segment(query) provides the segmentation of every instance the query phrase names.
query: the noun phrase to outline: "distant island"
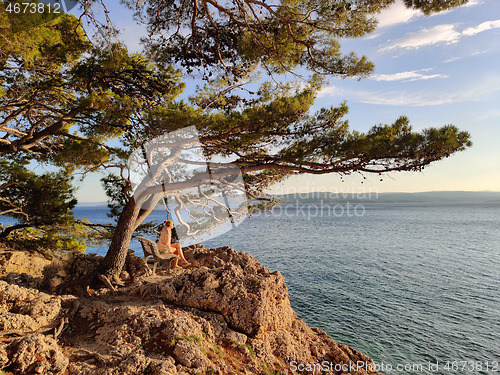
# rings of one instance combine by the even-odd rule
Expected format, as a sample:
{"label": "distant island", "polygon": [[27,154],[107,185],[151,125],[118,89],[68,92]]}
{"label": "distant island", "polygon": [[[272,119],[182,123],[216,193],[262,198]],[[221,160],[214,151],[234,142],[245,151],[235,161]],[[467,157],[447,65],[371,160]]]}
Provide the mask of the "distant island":
{"label": "distant island", "polygon": [[333,202],[360,201],[374,203],[500,203],[500,192],[486,191],[437,191],[410,193],[397,192],[379,193],[372,191],[354,193],[332,192],[318,192],[278,195],[275,197],[284,203],[297,202],[304,203]]}

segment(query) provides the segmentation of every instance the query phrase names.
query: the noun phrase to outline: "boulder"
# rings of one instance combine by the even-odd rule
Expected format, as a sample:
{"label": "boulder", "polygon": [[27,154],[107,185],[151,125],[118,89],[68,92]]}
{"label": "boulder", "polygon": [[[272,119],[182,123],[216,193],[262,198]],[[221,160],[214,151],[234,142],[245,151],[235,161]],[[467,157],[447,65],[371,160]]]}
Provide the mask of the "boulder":
{"label": "boulder", "polygon": [[292,322],[296,316],[290,305],[288,291],[284,282],[284,278],[279,271],[271,272],[248,254],[244,253],[239,253],[228,247],[223,247],[216,249],[195,248],[186,253],[190,260],[199,266],[191,272],[182,273],[178,277],[166,279],[162,282],[144,288],[143,295],[158,297],[176,304],[220,313],[228,323],[230,327],[251,337],[259,337],[281,329],[290,329]]}

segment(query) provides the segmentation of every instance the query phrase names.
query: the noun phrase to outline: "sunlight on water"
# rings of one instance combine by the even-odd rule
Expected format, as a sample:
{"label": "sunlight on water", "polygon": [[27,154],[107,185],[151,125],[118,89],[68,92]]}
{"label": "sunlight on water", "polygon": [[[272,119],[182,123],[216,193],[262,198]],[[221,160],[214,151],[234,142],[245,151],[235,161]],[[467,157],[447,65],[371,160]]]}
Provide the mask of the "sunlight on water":
{"label": "sunlight on water", "polygon": [[[207,244],[214,246],[228,244],[241,251],[247,251],[273,270],[278,269],[285,275],[293,306],[299,316],[309,324],[323,329],[337,341],[348,344],[368,354],[378,363],[391,364],[394,368],[399,364],[423,364],[423,370],[418,373],[432,373],[428,368],[429,362],[445,365],[446,361],[476,361],[493,363],[500,360],[500,227],[500,205],[477,205],[368,204],[364,216],[336,217],[318,215],[309,219],[299,216],[258,218],[244,223],[240,229]],[[476,369],[465,373],[490,373]]]}

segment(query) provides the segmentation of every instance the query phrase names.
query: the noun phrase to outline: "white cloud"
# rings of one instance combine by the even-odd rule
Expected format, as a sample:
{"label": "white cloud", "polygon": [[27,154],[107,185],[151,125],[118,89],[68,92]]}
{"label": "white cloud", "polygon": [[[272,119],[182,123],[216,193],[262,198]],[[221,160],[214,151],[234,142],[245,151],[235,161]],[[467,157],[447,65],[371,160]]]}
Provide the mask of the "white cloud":
{"label": "white cloud", "polygon": [[459,56],[453,57],[443,61],[443,63],[449,63],[457,61],[474,56],[475,56],[487,53],[490,52],[487,50],[479,50],[477,51],[468,53],[466,56]]}
{"label": "white cloud", "polygon": [[481,51],[476,51],[471,53],[471,56],[474,56],[484,54],[489,52],[486,50],[479,50]]}
{"label": "white cloud", "polygon": [[393,4],[387,9],[381,12],[377,18],[379,23],[377,24],[380,28],[393,26],[400,23],[406,23],[411,21],[423,15],[420,11],[409,9],[401,2],[399,1]]}
{"label": "white cloud", "polygon": [[382,33],[378,32],[374,32],[376,33],[369,34],[365,36],[364,37],[365,40],[370,40],[375,39],[382,35]]}
{"label": "white cloud", "polygon": [[484,22],[477,26],[467,28],[461,32],[456,30],[456,25],[448,24],[439,25],[429,28],[424,28],[417,32],[411,33],[404,37],[393,41],[389,41],[389,45],[384,47],[380,48],[381,52],[397,49],[417,49],[426,46],[440,44],[450,44],[457,43],[463,36],[471,36],[493,29],[500,28],[500,20],[489,21]]}
{"label": "white cloud", "polygon": [[429,71],[431,69],[425,69],[423,70],[409,71],[390,74],[373,74],[370,78],[376,81],[412,81],[434,79],[439,79],[448,78],[448,75],[436,74],[424,74],[420,72]]}
{"label": "white cloud", "polygon": [[483,4],[483,2],[478,0],[468,0],[470,1],[461,7],[469,7],[478,5]]}
{"label": "white cloud", "polygon": [[373,92],[365,91],[353,93],[357,100],[363,103],[380,105],[403,106],[435,106],[439,105],[483,100],[489,97],[494,93],[500,91],[499,81],[499,77],[492,77],[489,81],[478,84],[475,86],[460,90],[449,90],[431,91],[427,90],[418,92],[403,92],[399,91],[385,92]]}
{"label": "white cloud", "polygon": [[500,20],[493,20],[495,21],[490,21],[484,22],[479,25],[476,27],[472,27],[465,29],[462,33],[462,35],[469,36],[475,35],[482,32],[493,29],[498,28],[500,28]]}
{"label": "white cloud", "polygon": [[[406,23],[411,22],[418,18],[425,16],[421,11],[415,9],[407,8],[402,1],[396,1],[388,8],[382,11],[377,17],[378,23],[378,27],[381,28],[390,27],[402,23]],[[471,0],[466,4],[462,7],[468,7],[478,5],[482,3],[478,0]],[[436,14],[443,14],[449,11],[444,11]]]}
{"label": "white cloud", "polygon": [[460,38],[461,34],[455,30],[455,25],[449,24],[443,24],[445,25],[440,25],[430,28],[425,28],[415,33],[411,33],[404,37],[396,40],[387,46],[380,49],[381,52],[399,48],[406,49],[417,49],[424,46],[443,43],[448,44],[456,43]]}
{"label": "white cloud", "polygon": [[457,98],[439,95],[433,95],[429,93],[422,92],[418,93],[405,93],[392,91],[394,92],[358,92],[358,100],[363,103],[380,105],[403,106],[433,106],[452,103],[457,101]]}
{"label": "white cloud", "polygon": [[317,98],[320,98],[326,96],[335,96],[340,95],[344,92],[343,91],[341,88],[334,86],[328,86],[330,87],[325,87],[319,90],[317,96]]}
{"label": "white cloud", "polygon": [[449,63],[460,60],[462,58],[460,57],[452,57],[452,58],[445,60],[444,63]]}

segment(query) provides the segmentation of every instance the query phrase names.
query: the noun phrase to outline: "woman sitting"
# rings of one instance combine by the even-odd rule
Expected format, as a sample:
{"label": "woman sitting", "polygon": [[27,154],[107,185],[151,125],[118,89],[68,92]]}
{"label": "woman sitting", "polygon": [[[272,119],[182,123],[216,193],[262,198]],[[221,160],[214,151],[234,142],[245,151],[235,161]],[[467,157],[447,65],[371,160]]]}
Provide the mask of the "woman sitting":
{"label": "woman sitting", "polygon": [[[185,258],[181,246],[178,244],[171,244],[172,235],[171,232],[173,228],[173,222],[170,220],[164,220],[163,226],[158,243],[158,250],[162,253],[169,252],[175,254],[181,258],[181,265],[185,266],[189,266],[190,264]],[[178,265],[178,261],[176,258],[173,262],[173,268],[182,268]]]}

